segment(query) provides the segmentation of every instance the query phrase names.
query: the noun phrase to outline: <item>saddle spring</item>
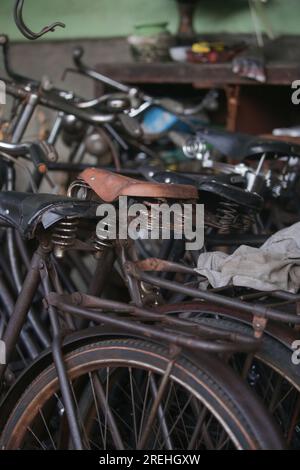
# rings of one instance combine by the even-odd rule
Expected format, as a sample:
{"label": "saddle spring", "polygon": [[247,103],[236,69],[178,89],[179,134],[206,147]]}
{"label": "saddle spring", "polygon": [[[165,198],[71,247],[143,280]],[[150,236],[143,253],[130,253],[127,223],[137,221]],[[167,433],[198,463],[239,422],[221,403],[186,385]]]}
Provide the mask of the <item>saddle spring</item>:
{"label": "saddle spring", "polygon": [[[68,189],[68,196],[77,198],[81,200],[91,200],[93,192],[87,183],[81,179],[78,179],[71,183]],[[92,243],[96,251],[99,252],[103,251],[106,248],[111,247],[112,243],[112,240],[108,239],[105,230],[101,230],[101,226],[98,223],[95,236]]]}
{"label": "saddle spring", "polygon": [[52,240],[54,247],[54,253],[57,258],[62,258],[64,254],[65,250],[71,248],[74,244],[78,228],[79,220],[75,218],[68,217],[56,224],[56,225],[52,233]]}
{"label": "saddle spring", "polygon": [[112,245],[112,240],[110,240],[104,237],[103,238],[99,237],[99,234],[97,234],[93,244],[95,249],[97,252],[101,252],[107,248],[110,248]]}
{"label": "saddle spring", "polygon": [[239,205],[231,202],[225,201],[220,202],[216,212],[217,224],[219,228],[219,234],[228,234],[234,231],[240,233],[244,233],[249,231],[254,222],[254,215],[250,211],[247,213],[242,213]]}

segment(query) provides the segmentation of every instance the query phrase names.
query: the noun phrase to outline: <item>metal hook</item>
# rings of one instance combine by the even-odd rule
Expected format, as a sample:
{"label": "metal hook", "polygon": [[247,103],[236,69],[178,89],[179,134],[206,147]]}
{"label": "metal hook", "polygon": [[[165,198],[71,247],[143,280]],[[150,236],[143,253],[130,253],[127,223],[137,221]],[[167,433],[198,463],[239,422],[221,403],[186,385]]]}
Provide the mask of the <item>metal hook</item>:
{"label": "metal hook", "polygon": [[25,23],[23,19],[23,12],[24,0],[16,0],[14,10],[14,16],[15,22],[18,28],[24,37],[30,40],[34,40],[39,38],[51,31],[55,31],[56,27],[60,27],[65,28],[65,24],[61,22],[56,22],[48,26],[45,26],[39,33],[35,33],[28,28]]}

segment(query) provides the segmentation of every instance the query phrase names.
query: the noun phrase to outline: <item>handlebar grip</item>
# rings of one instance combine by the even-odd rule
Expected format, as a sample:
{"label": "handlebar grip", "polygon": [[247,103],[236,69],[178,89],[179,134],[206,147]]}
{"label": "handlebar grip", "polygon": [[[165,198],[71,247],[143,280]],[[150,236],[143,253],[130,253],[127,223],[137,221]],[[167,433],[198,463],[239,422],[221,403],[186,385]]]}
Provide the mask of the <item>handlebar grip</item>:
{"label": "handlebar grip", "polygon": [[32,161],[36,167],[39,172],[43,174],[48,171],[48,163],[57,161],[58,156],[56,150],[54,146],[43,141],[41,142],[35,142],[29,145],[29,153]]}

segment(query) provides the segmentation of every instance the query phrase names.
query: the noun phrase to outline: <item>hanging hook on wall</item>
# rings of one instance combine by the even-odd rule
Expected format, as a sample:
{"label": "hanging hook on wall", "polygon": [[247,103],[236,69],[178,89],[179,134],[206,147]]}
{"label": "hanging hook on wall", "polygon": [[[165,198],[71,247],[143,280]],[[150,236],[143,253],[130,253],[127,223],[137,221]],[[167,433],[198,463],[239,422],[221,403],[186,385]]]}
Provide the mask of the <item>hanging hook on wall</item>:
{"label": "hanging hook on wall", "polygon": [[56,22],[48,26],[45,26],[39,33],[35,33],[28,28],[25,23],[23,17],[23,12],[24,0],[16,0],[14,10],[14,16],[15,22],[19,30],[23,36],[30,40],[35,40],[43,36],[49,32],[53,32],[58,27],[65,28],[65,24],[61,22]]}

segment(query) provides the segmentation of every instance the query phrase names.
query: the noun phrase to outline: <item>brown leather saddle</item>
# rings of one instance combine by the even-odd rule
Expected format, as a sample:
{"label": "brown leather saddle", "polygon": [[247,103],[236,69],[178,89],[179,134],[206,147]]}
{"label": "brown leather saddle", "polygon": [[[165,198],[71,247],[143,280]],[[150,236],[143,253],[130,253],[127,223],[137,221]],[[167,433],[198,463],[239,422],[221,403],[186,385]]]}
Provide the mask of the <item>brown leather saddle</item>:
{"label": "brown leather saddle", "polygon": [[198,194],[197,189],[191,185],[175,184],[171,184],[141,181],[102,169],[90,168],[85,170],[80,174],[80,178],[105,202],[111,202],[115,201],[121,196],[144,198],[185,200],[198,199]]}

